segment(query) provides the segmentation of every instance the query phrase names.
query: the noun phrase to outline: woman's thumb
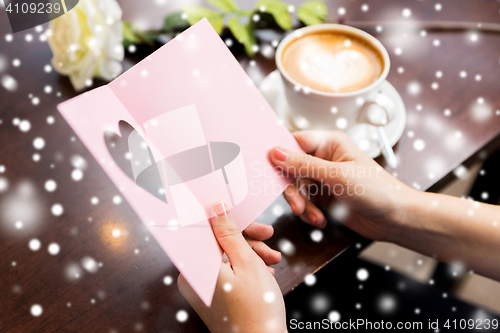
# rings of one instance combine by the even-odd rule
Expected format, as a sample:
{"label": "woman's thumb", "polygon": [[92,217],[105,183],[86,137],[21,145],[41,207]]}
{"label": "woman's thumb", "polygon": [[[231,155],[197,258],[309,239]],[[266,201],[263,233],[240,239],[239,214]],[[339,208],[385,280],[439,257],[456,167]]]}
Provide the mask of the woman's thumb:
{"label": "woman's thumb", "polygon": [[214,234],[219,244],[229,259],[233,267],[241,265],[255,255],[239,230],[226,204],[222,202],[218,202],[213,207],[214,216],[210,220]]}

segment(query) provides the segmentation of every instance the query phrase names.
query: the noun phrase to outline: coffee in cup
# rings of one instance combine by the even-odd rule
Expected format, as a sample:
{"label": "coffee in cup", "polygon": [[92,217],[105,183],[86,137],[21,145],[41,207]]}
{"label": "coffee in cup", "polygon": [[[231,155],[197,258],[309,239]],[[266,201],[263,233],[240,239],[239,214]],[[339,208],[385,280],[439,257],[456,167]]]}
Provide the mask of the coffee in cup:
{"label": "coffee in cup", "polygon": [[284,48],[282,56],[282,63],[285,70],[292,78],[301,84],[316,90],[334,93],[341,93],[355,91],[371,85],[381,76],[383,69],[383,59],[380,53],[366,41],[352,34],[331,30],[325,30],[307,34],[293,41]]}
{"label": "coffee in cup", "polygon": [[387,110],[379,102],[381,95],[381,88],[387,77],[390,67],[390,59],[387,51],[379,41],[368,33],[350,26],[337,24],[319,24],[296,30],[282,40],[276,51],[276,63],[283,79],[285,94],[288,106],[287,115],[292,129],[316,129],[327,130],[336,129],[346,131],[358,124],[358,116],[368,108],[379,105],[386,111],[389,122],[395,115]]}

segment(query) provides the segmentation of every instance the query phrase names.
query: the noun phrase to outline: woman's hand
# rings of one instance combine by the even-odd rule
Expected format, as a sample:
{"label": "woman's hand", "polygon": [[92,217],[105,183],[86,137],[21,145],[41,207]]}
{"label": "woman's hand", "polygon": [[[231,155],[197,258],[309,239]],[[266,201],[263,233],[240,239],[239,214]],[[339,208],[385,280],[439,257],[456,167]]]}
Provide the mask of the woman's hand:
{"label": "woman's hand", "polygon": [[[500,266],[491,264],[500,260],[500,234],[498,230],[500,207],[444,195],[417,191],[407,186],[388,173],[358,148],[345,133],[335,131],[329,132],[305,131],[294,133],[295,138],[307,154],[289,152],[277,147],[273,149],[271,157],[276,166],[288,172],[300,177],[298,184],[290,186],[285,192],[285,197],[295,214],[300,216],[304,221],[322,227],[326,225],[325,217],[318,208],[337,200],[347,205],[350,209],[351,217],[344,220],[346,226],[367,238],[392,242],[418,252],[437,258],[442,261],[461,265],[495,279],[500,279]],[[307,186],[322,184],[327,188],[322,195],[312,195],[316,189]],[[299,189],[304,183],[306,187]]]}
{"label": "woman's hand", "polygon": [[[270,265],[274,265],[278,264],[281,260],[281,253],[278,251],[272,249],[262,241],[267,240],[271,238],[274,232],[273,226],[259,223],[260,222],[252,222],[244,231],[243,229],[243,234],[246,238],[247,243],[254,251],[268,266],[269,271],[274,275],[276,271]],[[223,257],[223,262],[228,262],[227,255]]]}
{"label": "woman's hand", "polygon": [[256,239],[247,241],[239,231],[230,213],[222,202],[214,205],[214,210],[217,215],[210,220],[216,239],[230,261],[222,263],[211,307],[206,307],[181,274],[178,279],[178,287],[182,294],[205,323],[211,332],[287,332],[284,302],[279,286],[273,276],[274,270],[265,265],[277,264],[281,258],[279,252],[272,250],[260,241],[270,237],[272,233],[272,228],[255,223],[249,226],[244,232],[246,236]]}
{"label": "woman's hand", "polygon": [[326,218],[318,207],[327,208],[335,199],[349,206],[352,217],[345,220],[345,225],[365,237],[377,240],[390,240],[393,232],[397,231],[396,226],[404,220],[405,213],[401,206],[401,198],[411,198],[415,191],[407,186],[388,173],[357,147],[355,143],[344,133],[339,131],[303,131],[293,133],[300,146],[307,154],[293,152],[277,147],[273,149],[271,156],[273,163],[279,168],[288,173],[299,177],[298,181],[288,187],[283,195],[290,205],[294,214],[299,216],[303,221],[322,228],[326,226]]}

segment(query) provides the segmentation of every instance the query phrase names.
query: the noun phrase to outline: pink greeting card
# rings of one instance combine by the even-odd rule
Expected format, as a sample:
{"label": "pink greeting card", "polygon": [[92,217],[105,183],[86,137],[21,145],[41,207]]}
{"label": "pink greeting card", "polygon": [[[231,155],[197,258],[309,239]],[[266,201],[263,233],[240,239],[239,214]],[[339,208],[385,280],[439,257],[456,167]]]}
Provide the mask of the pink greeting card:
{"label": "pink greeting card", "polygon": [[[207,20],[203,19],[109,84],[58,105],[60,112],[107,174],[175,265],[206,304],[211,304],[221,262],[222,252],[215,239],[208,221],[212,205],[218,201],[223,201],[229,205],[240,230],[246,228],[285,188],[288,181],[276,172],[269,160],[269,153],[273,146],[281,146],[294,150],[300,150],[294,139],[278,118]],[[112,157],[105,143],[104,134],[109,131],[121,136],[118,124],[123,120],[135,128],[128,137],[129,156],[134,178],[127,177]]]}

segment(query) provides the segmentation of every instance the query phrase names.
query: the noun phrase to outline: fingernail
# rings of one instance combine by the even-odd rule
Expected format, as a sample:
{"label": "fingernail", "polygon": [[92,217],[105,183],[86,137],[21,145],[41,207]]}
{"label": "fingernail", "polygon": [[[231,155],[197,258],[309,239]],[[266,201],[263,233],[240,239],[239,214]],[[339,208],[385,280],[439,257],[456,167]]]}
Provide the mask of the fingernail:
{"label": "fingernail", "polygon": [[325,218],[323,217],[319,217],[316,221],[316,225],[317,227],[322,229],[326,226],[327,222]]}
{"label": "fingernail", "polygon": [[293,203],[291,204],[290,205],[292,213],[296,212],[295,211],[295,206]]}
{"label": "fingernail", "polygon": [[310,220],[313,224],[315,224],[317,219],[315,215],[311,214],[308,215],[308,216]]}
{"label": "fingernail", "polygon": [[219,215],[219,217],[228,215],[225,204],[223,202],[219,202],[214,205],[214,212],[215,212],[218,217]]}
{"label": "fingernail", "polygon": [[274,155],[277,160],[282,161],[286,161],[288,154],[286,150],[282,148],[278,147],[277,146],[274,150]]}

